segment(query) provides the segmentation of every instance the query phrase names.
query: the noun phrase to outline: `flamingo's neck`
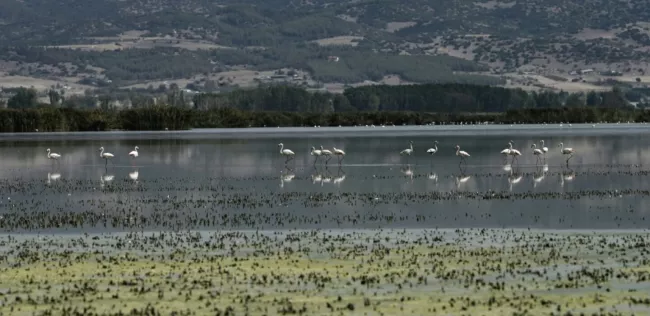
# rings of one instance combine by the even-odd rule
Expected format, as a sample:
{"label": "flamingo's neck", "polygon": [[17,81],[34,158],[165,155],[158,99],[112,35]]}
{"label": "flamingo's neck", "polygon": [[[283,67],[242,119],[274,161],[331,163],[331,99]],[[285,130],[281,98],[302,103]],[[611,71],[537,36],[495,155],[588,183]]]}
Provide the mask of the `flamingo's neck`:
{"label": "flamingo's neck", "polygon": [[284,152],[283,151],[283,143],[280,147],[280,153]]}
{"label": "flamingo's neck", "polygon": [[103,156],[104,149],[101,149],[100,152],[100,157],[104,157]]}
{"label": "flamingo's neck", "polygon": [[413,151],[413,145],[411,142],[410,147],[411,151]]}

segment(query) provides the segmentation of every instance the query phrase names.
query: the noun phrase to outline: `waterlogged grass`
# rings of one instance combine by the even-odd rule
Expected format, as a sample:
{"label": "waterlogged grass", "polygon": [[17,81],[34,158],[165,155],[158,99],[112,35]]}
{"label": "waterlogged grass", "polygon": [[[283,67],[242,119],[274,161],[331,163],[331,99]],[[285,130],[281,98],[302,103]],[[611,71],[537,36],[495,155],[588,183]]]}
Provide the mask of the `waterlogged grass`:
{"label": "waterlogged grass", "polygon": [[650,261],[647,257],[650,238],[647,233],[592,233],[588,234],[493,230],[423,231],[418,230],[366,230],[362,231],[240,232],[198,232],[156,234],[148,233],[72,236],[4,236],[0,239],[1,261],[0,314],[60,314],[74,310],[80,313],[117,314],[170,313],[203,315],[228,314],[301,314],[310,315],[349,314],[374,315],[423,314],[483,315],[542,314],[573,315],[649,313]]}

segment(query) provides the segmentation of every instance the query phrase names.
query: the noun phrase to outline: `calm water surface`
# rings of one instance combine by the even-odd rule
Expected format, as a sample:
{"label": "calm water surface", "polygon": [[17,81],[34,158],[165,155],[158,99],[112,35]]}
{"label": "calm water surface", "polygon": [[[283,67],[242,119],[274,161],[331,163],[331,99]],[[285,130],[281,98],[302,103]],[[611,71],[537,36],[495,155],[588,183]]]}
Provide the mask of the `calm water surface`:
{"label": "calm water surface", "polygon": [[[608,125],[540,126],[453,126],[419,127],[253,129],[241,130],[198,130],[187,132],[10,134],[0,135],[1,182],[0,231],[66,231],[70,232],[108,230],[209,229],[396,227],[413,228],[498,227],[567,229],[648,228],[650,217],[648,206],[649,160],[647,141],[650,130],[647,125],[614,124]],[[347,154],[339,167],[336,156],[326,164],[315,163],[308,150],[321,146],[342,148]],[[504,164],[500,153],[511,139],[522,153],[516,164]],[[537,163],[530,146],[543,138],[549,150],[545,162]],[[296,153],[296,159],[286,165],[277,145],[281,142]],[[568,166],[558,147],[560,141],[577,152]],[[466,164],[460,164],[454,148],[457,144],[471,155]],[[116,157],[106,166],[98,151],[100,145]],[[47,159],[46,148],[64,156],[58,164]],[[415,152],[412,157],[400,157],[399,152],[409,146],[413,140]],[[138,145],[141,155],[133,161],[126,154]],[[438,151],[433,157],[425,153],[438,140]]]}

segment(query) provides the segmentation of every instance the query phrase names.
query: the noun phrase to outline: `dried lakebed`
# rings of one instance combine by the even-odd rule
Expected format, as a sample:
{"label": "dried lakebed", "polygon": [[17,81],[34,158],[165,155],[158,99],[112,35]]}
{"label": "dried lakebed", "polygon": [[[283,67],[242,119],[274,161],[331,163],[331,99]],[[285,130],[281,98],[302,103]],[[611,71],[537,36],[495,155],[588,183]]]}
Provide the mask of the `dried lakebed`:
{"label": "dried lakebed", "polygon": [[650,312],[650,260],[648,256],[650,233],[641,231],[563,231],[476,229],[454,230],[384,229],[377,230],[225,231],[192,231],[180,233],[125,233],[70,235],[43,235],[21,234],[0,236],[2,288],[0,292],[0,313],[15,315],[59,315],[63,314],[144,315],[263,315],[303,314],[307,315],[352,314],[368,315],[427,314],[454,315],[613,315],[646,314]]}

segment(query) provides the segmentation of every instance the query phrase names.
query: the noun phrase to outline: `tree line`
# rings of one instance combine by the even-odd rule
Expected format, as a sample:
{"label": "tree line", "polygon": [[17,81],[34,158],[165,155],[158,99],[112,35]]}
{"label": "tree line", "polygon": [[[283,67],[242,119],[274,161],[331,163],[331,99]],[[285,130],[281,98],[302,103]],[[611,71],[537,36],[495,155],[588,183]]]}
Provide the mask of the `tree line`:
{"label": "tree line", "polygon": [[[449,113],[503,112],[515,109],[554,108],[567,107],[572,108],[587,107],[626,108],[630,107],[625,94],[618,87],[608,91],[581,93],[551,92],[553,91],[531,92],[520,89],[512,89],[482,85],[462,84],[422,84],[394,86],[379,85],[348,88],[341,94],[317,91],[312,92],[300,87],[285,85],[267,85],[249,89],[238,89],[223,93],[208,93],[186,94],[176,86],[159,94],[133,93],[130,97],[131,107],[140,108],[162,103],[174,107],[192,107],[198,110],[230,108],[247,111],[309,112],[317,113],[348,112],[403,111]],[[77,96],[66,96],[55,91],[47,92],[51,104],[38,104],[36,91],[31,88],[12,89],[13,96],[6,102],[9,108],[20,109],[40,107],[58,107],[91,109],[97,107],[108,109],[113,107],[117,96],[109,94]]]}
{"label": "tree line", "polygon": [[117,110],[111,109],[79,109],[46,107],[27,109],[0,109],[0,132],[46,132],[128,130],[133,131],[156,130],[184,130],[194,128],[236,128],[257,127],[336,126],[401,125],[488,123],[495,124],[558,122],[576,123],[630,121],[641,122],[650,122],[650,112],[642,110],[615,108],[593,107],[526,109],[509,110],[504,113],[443,113],[399,111],[323,112],[252,111],[225,108],[205,110],[167,106],[151,106],[147,107]]}

